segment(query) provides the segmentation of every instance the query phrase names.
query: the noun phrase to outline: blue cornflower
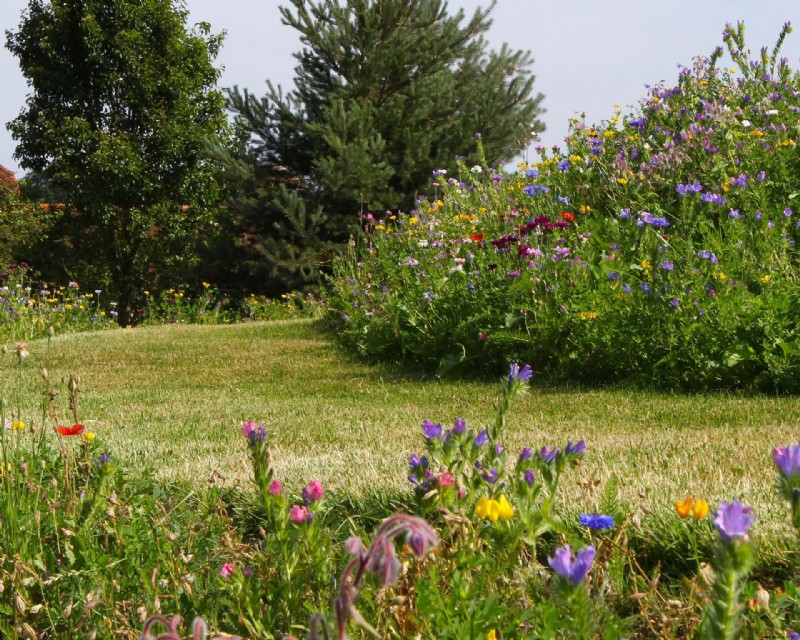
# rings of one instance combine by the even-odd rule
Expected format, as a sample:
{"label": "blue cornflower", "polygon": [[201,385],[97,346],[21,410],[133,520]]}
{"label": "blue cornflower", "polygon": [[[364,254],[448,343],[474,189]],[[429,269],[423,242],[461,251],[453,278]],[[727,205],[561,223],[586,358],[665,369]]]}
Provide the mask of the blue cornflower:
{"label": "blue cornflower", "polygon": [[529,197],[534,197],[540,193],[547,193],[550,189],[547,187],[539,185],[526,185],[523,190]]}
{"label": "blue cornflower", "polygon": [[614,527],[614,516],[598,514],[579,514],[579,521],[581,525],[593,529],[610,529]]}
{"label": "blue cornflower", "polygon": [[560,171],[566,171],[570,168],[570,164],[569,160],[565,159],[563,159],[558,163],[557,168]]}
{"label": "blue cornflower", "polygon": [[539,170],[536,168],[532,168],[527,172],[527,176],[531,178],[535,178],[539,176]]}

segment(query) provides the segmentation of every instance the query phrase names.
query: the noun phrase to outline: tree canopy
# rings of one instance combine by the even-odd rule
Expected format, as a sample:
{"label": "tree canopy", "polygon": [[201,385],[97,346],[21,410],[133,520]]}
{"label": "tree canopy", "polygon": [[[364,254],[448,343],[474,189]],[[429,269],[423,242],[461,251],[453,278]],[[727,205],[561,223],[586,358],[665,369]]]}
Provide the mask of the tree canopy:
{"label": "tree canopy", "polygon": [[359,226],[360,216],[368,211],[411,207],[418,191],[427,184],[434,169],[451,165],[456,154],[475,162],[479,161],[474,135],[481,133],[487,160],[492,163],[520,152],[543,126],[539,120],[541,95],[534,95],[530,53],[503,48],[491,52],[483,36],[492,24],[489,15],[494,4],[467,19],[462,10],[451,14],[442,0],[293,0],[280,9],[284,23],[299,31],[303,49],[297,53],[295,88],[286,94],[268,81],[268,93],[260,98],[249,91],[235,88],[229,92],[229,106],[235,117],[240,142],[235,152],[225,158],[226,172],[236,186],[231,206],[241,240],[262,277],[282,286],[299,286],[318,277],[333,253]]}
{"label": "tree canopy", "polygon": [[6,32],[6,47],[16,56],[31,89],[24,109],[8,126],[17,142],[15,157],[22,167],[45,177],[68,200],[52,234],[59,242],[51,250],[58,267],[94,286],[108,286],[119,301],[120,321],[127,322],[137,294],[167,270],[192,257],[192,247],[201,240],[219,205],[219,190],[207,152],[208,141],[225,130],[224,97],[216,88],[219,72],[213,65],[223,37],[211,34],[208,23],[187,31],[187,11],[181,0],[30,0],[17,32]]}

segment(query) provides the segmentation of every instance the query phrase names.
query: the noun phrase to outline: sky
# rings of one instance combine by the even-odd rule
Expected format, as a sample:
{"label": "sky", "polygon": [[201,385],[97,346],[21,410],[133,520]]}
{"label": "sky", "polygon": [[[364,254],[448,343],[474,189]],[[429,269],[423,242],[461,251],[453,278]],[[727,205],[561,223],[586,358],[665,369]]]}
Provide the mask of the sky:
{"label": "sky", "polygon": [[[677,81],[678,65],[691,65],[694,56],[707,55],[723,41],[721,35],[726,22],[745,21],[747,47],[757,53],[763,45],[772,48],[784,22],[790,21],[799,29],[788,36],[782,51],[793,69],[800,69],[800,3],[795,0],[674,0],[665,3],[652,0],[497,0],[487,39],[491,48],[498,49],[503,45],[532,52],[536,92],[544,94],[542,119],[547,127],[539,143],[547,147],[560,144],[568,132],[568,119],[581,112],[591,124],[613,116],[614,104],[633,107],[646,93],[645,86],[664,81],[671,85]],[[208,21],[215,33],[226,31],[226,38],[216,65],[223,67],[220,87],[240,86],[260,96],[266,92],[266,79],[291,89],[295,61],[291,54],[301,47],[296,31],[281,23],[280,0],[185,0],[190,23]],[[4,124],[15,118],[24,106],[28,88],[14,57],[3,47],[0,51],[0,164],[18,172],[19,165],[13,158],[15,144]],[[17,29],[28,0],[2,0],[0,32]],[[463,8],[469,16],[479,6],[486,7],[489,0],[448,0],[451,13]]]}

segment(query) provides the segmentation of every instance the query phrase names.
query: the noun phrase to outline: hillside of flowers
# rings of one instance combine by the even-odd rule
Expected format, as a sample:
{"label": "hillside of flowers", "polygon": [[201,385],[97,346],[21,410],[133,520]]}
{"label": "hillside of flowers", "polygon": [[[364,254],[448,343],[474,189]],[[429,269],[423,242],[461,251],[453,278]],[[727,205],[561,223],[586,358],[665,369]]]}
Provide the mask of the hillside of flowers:
{"label": "hillside of flowers", "polygon": [[510,361],[524,361],[551,378],[590,382],[628,381],[684,389],[744,388],[784,392],[800,391],[798,240],[800,231],[800,161],[796,144],[800,130],[800,76],[779,53],[791,26],[785,24],[774,48],[752,54],[746,50],[743,25],[725,27],[722,47],[679,71],[676,85],[654,85],[636,107],[593,126],[574,119],[564,150],[537,148],[539,159],[511,173],[503,167],[458,164],[435,172],[428,194],[420,196],[413,211],[366,215],[364,241],[339,263],[330,292],[331,318],[345,343],[370,357],[405,360],[435,370],[498,371]]}

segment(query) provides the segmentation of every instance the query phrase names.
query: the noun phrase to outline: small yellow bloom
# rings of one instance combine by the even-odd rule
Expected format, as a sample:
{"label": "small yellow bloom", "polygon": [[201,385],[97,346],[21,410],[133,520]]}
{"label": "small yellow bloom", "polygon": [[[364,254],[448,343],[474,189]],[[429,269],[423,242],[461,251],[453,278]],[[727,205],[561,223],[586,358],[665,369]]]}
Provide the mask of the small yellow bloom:
{"label": "small yellow bloom", "polygon": [[145,291],[143,292],[145,296],[149,296],[150,294],[150,292],[149,291]]}
{"label": "small yellow bloom", "polygon": [[598,312],[594,311],[586,311],[579,314],[579,318],[582,320],[593,320],[598,318]]}
{"label": "small yellow bloom", "polygon": [[769,282],[773,278],[769,275],[764,275],[761,279],[760,277],[760,282],[765,284]]}
{"label": "small yellow bloom", "polygon": [[627,179],[623,177],[617,179],[617,183],[624,186],[625,185],[628,183],[628,179]]}
{"label": "small yellow bloom", "polygon": [[497,640],[497,636],[496,631],[495,629],[491,629],[487,635],[487,640]]}
{"label": "small yellow bloom", "polygon": [[15,430],[19,431],[24,430],[26,425],[25,425],[24,421],[14,421],[12,425],[13,430]]}
{"label": "small yellow bloom", "polygon": [[505,496],[500,496],[499,503],[499,518],[505,521],[509,520],[514,516],[514,512],[513,508],[506,498]]}
{"label": "small yellow bloom", "polygon": [[211,284],[207,282],[204,281],[202,284],[202,285],[205,289],[209,289],[211,286]]}
{"label": "small yellow bloom", "polygon": [[694,504],[694,498],[690,496],[681,501],[675,502],[675,507],[676,511],[681,518],[687,518],[692,512]]}
{"label": "small yellow bloom", "polygon": [[584,214],[588,214],[592,211],[591,207],[588,205],[581,205],[579,208],[580,213]]}
{"label": "small yellow bloom", "polygon": [[700,520],[706,517],[709,511],[709,505],[707,501],[703,499],[698,499],[695,503],[692,513],[695,520]]}
{"label": "small yellow bloom", "polygon": [[409,224],[412,225],[416,225],[418,222],[418,218],[417,216],[413,216],[409,218]]}
{"label": "small yellow bloom", "polygon": [[89,432],[84,433],[84,437],[87,441],[91,441],[95,439],[96,435],[94,432],[89,431]]}
{"label": "small yellow bloom", "polygon": [[751,134],[752,137],[756,137],[759,138],[764,136],[764,132],[759,130],[754,130]]}
{"label": "small yellow bloom", "polygon": [[375,226],[375,230],[378,231],[384,230],[386,226],[379,224]]}

